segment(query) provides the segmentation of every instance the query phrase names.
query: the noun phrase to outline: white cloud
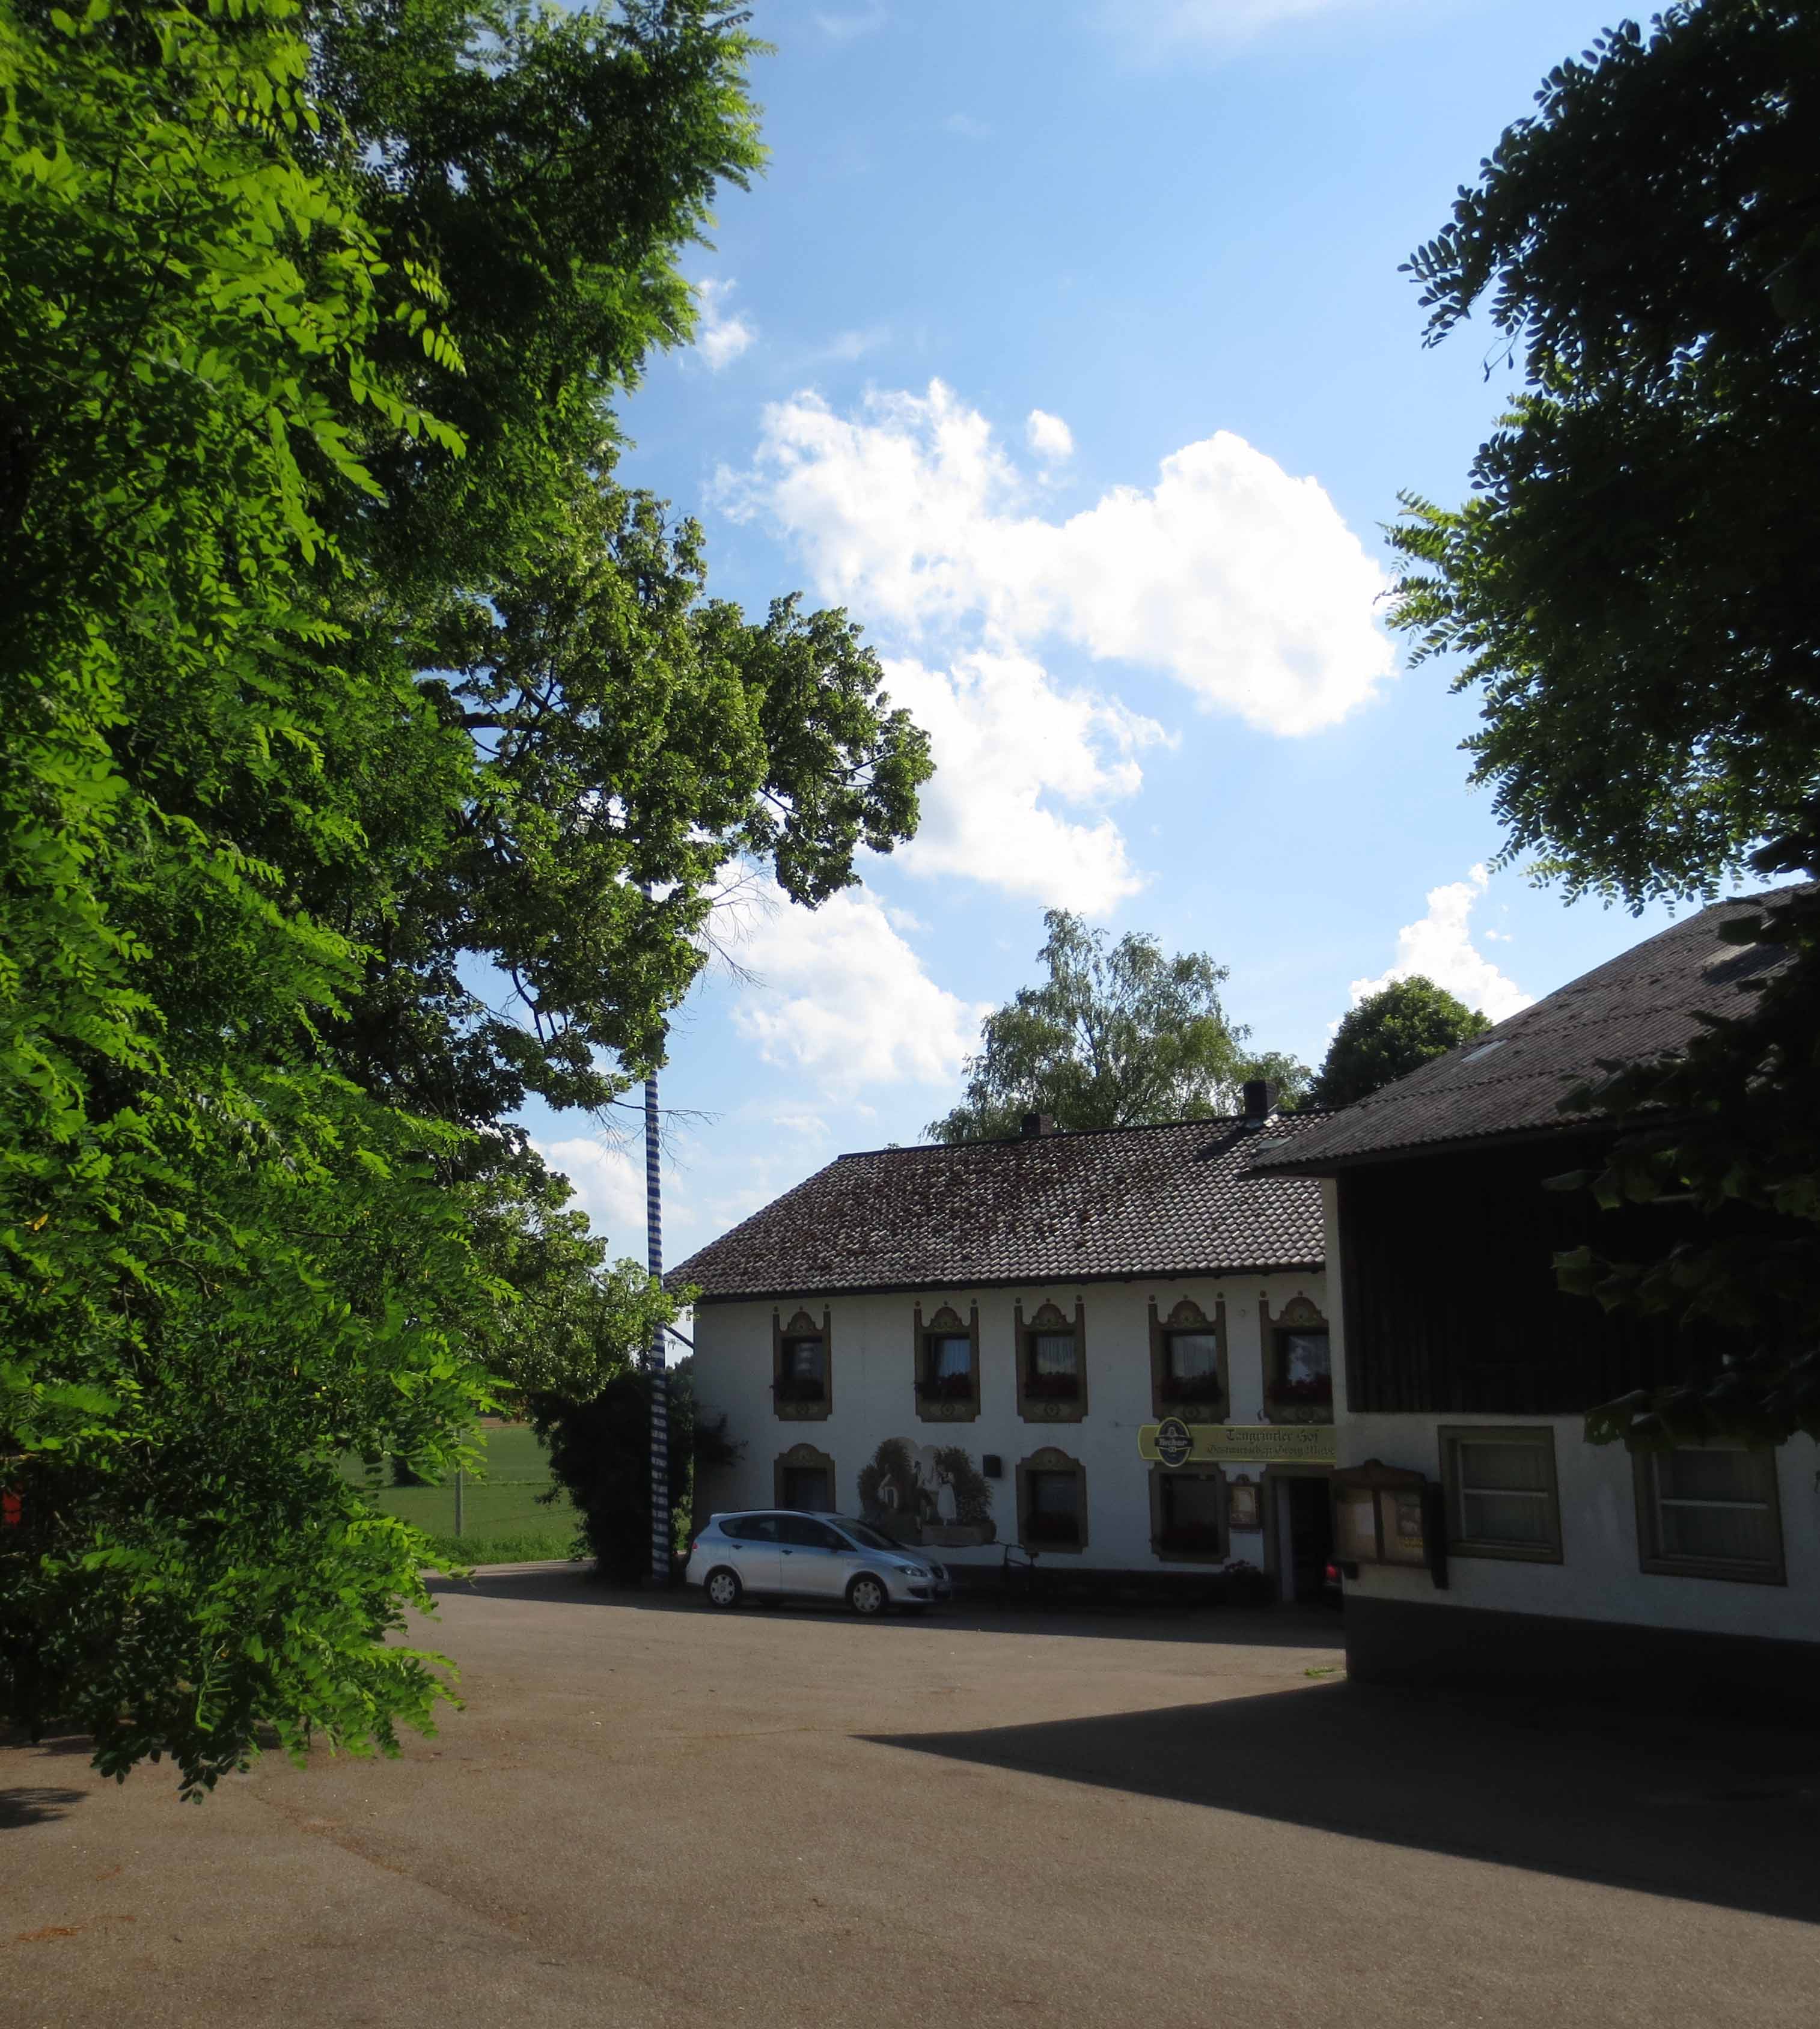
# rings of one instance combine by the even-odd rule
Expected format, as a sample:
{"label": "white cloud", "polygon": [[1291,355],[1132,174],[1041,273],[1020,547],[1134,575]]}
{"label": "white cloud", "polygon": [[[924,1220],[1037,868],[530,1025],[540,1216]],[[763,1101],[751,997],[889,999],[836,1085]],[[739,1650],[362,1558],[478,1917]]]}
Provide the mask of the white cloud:
{"label": "white cloud", "polygon": [[1033,451],[1045,462],[1065,460],[1072,456],[1075,447],[1072,432],[1064,419],[1038,408],[1031,410],[1026,425],[1026,439]]}
{"label": "white cloud", "polygon": [[1473,866],[1465,880],[1437,887],[1428,892],[1426,915],[1398,930],[1396,962],[1380,977],[1353,981],[1350,991],[1354,1005],[1395,981],[1416,974],[1424,975],[1496,1022],[1531,1004],[1536,997],[1524,992],[1473,944],[1469,921],[1473,908],[1488,885],[1488,869],[1482,864]]}
{"label": "white cloud", "polygon": [[533,1143],[548,1164],[568,1178],[576,1193],[569,1208],[585,1210],[596,1233],[610,1236],[621,1252],[643,1257],[645,1214],[643,1157],[588,1135],[549,1143]]}
{"label": "white cloud", "polygon": [[791,904],[771,885],[767,907],[749,912],[740,934],[739,962],[756,975],[757,984],[744,990],[733,1018],[768,1063],[813,1073],[824,1091],[845,1096],[864,1085],[912,1081],[930,1085],[951,1081],[974,1044],[986,1007],[964,1002],[930,979],[917,955],[893,929],[878,899],[864,889],[845,890],[814,912]]}
{"label": "white cloud", "polygon": [[875,5],[859,13],[817,13],[814,17],[816,25],[828,39],[839,45],[849,43],[882,28],[889,17],[883,6]]}
{"label": "white cloud", "polygon": [[945,124],[949,131],[964,138],[979,140],[990,138],[994,130],[990,124],[961,112],[955,112],[947,117]]}
{"label": "white cloud", "polygon": [[711,371],[719,372],[737,359],[756,341],[756,328],[743,314],[729,312],[726,305],[737,285],[733,280],[709,278],[692,284],[701,307],[701,326],[696,347]]}
{"label": "white cloud", "polygon": [[821,595],[860,606],[875,628],[897,629],[913,640],[962,630],[998,652],[1029,651],[1050,638],[1102,658],[1147,665],[1175,677],[1202,702],[1276,734],[1303,734],[1335,724],[1372,696],[1394,664],[1372,609],[1387,583],[1315,479],[1292,477],[1268,457],[1228,431],[1189,444],[1164,459],[1153,490],[1116,486],[1085,511],[1058,523],[1029,511],[1030,490],[982,416],[936,380],[924,394],[872,393],[857,414],[841,417],[812,391],[767,407],[756,462],[744,476],[722,473],[717,492],[730,513],[767,515],[797,545]]}
{"label": "white cloud", "polygon": [[1162,727],[1112,700],[1058,691],[1039,663],[1023,656],[979,650],[956,656],[945,672],[909,659],[886,661],[886,690],[930,734],[938,771],[921,793],[922,817],[916,837],[899,855],[910,870],[989,878],[1005,891],[1094,914],[1109,911],[1142,885],[1116,824],[1105,816],[1089,822],[1058,813],[1052,803],[1091,807],[1136,793],[1142,779],[1135,751],[1164,738]]}

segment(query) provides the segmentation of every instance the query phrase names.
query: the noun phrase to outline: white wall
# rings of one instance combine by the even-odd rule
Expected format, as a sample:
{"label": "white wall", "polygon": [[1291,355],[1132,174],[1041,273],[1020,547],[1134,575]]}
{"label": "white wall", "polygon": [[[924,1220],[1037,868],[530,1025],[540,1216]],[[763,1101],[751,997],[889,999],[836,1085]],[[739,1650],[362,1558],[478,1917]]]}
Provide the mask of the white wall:
{"label": "white wall", "polygon": [[[1004,1543],[1017,1540],[1016,1464],[1049,1445],[1086,1467],[1089,1545],[1082,1553],[1045,1552],[1058,1563],[1109,1569],[1205,1570],[1204,1563],[1170,1565],[1152,1550],[1148,1465],[1138,1455],[1138,1428],[1152,1416],[1148,1305],[1153,1298],[1161,1317],[1187,1296],[1211,1319],[1223,1296],[1227,1319],[1230,1423],[1262,1421],[1265,1375],[1259,1312],[1261,1293],[1274,1315],[1298,1294],[1325,1311],[1325,1278],[1319,1272],[1244,1279],[1204,1278],[922,1293],[700,1305],[695,1316],[695,1389],[704,1415],[728,1416],[728,1436],[746,1448],[741,1463],[709,1476],[697,1495],[697,1514],[773,1502],[774,1460],[799,1442],[811,1445],[834,1460],[838,1508],[858,1513],[857,1476],[886,1438],[961,1445],[977,1466],[985,1453],[1002,1457],[1005,1477],[992,1483],[996,1541],[979,1549],[942,1549],[944,1562],[997,1565]],[[1014,1304],[1020,1300],[1026,1322],[1046,1300],[1073,1318],[1077,1300],[1084,1306],[1088,1413],[1080,1422],[1022,1420],[1016,1404]],[[945,1303],[965,1319],[972,1300],[979,1305],[981,1410],[973,1423],[922,1422],[916,1413],[912,1308],[919,1299],[925,1324]],[[825,1420],[779,1419],[771,1397],[773,1308],[786,1323],[799,1306],[819,1322],[825,1307],[830,1315],[834,1408]],[[1231,1557],[1262,1566],[1265,1552],[1261,1532],[1231,1537]]]}
{"label": "white wall", "polygon": [[[1820,1641],[1820,1446],[1807,1438],[1793,1438],[1777,1453],[1787,1586],[1646,1574],[1640,1570],[1631,1458],[1622,1445],[1592,1446],[1585,1442],[1582,1417],[1488,1416],[1454,1414],[1360,1415],[1342,1411],[1346,1321],[1337,1274],[1328,1310],[1335,1377],[1338,1460],[1342,1467],[1371,1460],[1440,1478],[1439,1427],[1550,1424],[1554,1430],[1564,1560],[1558,1564],[1454,1555],[1449,1562],[1447,1589],[1437,1591],[1426,1571],[1364,1564],[1345,1587],[1350,1594],[1681,1630]],[[1328,1259],[1339,1259],[1335,1187],[1327,1184]]]}

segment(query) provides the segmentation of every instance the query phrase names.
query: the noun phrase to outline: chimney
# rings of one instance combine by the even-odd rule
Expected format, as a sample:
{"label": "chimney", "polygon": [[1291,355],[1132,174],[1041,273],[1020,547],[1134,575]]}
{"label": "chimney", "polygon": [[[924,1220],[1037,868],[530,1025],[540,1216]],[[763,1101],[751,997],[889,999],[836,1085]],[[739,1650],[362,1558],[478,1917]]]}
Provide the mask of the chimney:
{"label": "chimney", "polygon": [[1243,1124],[1248,1130],[1263,1126],[1275,1110],[1277,1094],[1276,1086],[1267,1080],[1248,1080],[1243,1085]]}
{"label": "chimney", "polygon": [[1057,1131],[1054,1116],[1034,1112],[1024,1114],[1021,1118],[1021,1135],[1025,1138],[1053,1135]]}

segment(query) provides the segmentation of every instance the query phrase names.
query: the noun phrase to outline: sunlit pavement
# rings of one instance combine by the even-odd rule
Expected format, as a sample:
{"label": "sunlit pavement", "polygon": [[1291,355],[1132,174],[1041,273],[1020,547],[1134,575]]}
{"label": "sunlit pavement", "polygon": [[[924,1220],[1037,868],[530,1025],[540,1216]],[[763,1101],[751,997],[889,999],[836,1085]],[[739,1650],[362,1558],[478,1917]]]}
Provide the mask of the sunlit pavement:
{"label": "sunlit pavement", "polygon": [[568,2024],[1801,2024],[1820,2020],[1820,1750],[1809,1738],[1408,1698],[1343,1682],[1335,1618],[1259,1612],[1106,1616],[950,1612],[876,1625],[808,1608],[715,1616],[690,1601],[608,1593],[569,1573],[530,1570],[450,1591],[431,1640],[461,1660],[467,1707],[395,1761],[265,1762],[199,1808],[179,1805],[168,1770],[143,1769],[122,1789],[97,1782],[76,1740],[0,1749],[0,2020],[14,2025]]}

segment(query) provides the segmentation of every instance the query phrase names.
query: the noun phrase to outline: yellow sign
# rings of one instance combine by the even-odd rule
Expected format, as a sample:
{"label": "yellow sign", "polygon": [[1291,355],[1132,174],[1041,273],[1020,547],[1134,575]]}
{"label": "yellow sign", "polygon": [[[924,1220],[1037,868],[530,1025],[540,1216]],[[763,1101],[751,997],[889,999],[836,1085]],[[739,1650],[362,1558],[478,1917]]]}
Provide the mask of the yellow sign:
{"label": "yellow sign", "polygon": [[[1278,1463],[1332,1463],[1335,1458],[1335,1434],[1332,1425],[1187,1424],[1192,1445],[1188,1462],[1245,1463],[1263,1465]],[[1158,1423],[1147,1423],[1138,1427],[1138,1448],[1141,1459],[1157,1463]]]}

